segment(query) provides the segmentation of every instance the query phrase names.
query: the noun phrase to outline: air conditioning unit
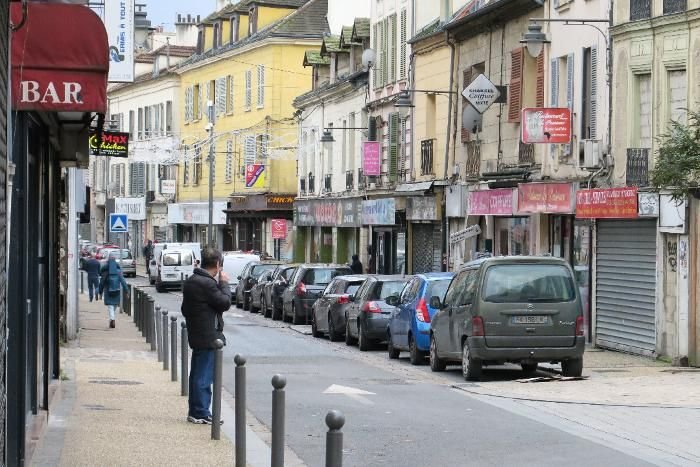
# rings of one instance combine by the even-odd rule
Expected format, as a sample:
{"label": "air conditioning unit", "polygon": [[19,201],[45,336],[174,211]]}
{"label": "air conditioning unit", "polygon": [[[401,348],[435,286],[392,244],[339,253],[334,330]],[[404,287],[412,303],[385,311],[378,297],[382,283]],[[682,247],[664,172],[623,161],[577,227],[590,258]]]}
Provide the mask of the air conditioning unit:
{"label": "air conditioning unit", "polygon": [[587,139],[583,141],[584,154],[583,163],[583,168],[597,168],[601,166],[601,144],[600,140],[595,140]]}

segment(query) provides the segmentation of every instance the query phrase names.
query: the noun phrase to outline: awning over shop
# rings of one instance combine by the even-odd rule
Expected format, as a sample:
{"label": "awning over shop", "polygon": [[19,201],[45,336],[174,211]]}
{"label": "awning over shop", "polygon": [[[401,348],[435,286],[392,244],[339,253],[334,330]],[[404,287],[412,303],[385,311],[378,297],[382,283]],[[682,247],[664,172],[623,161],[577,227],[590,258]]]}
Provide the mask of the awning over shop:
{"label": "awning over shop", "polygon": [[12,101],[14,110],[61,112],[59,120],[78,120],[66,113],[106,113],[106,91],[109,66],[107,34],[103,23],[97,14],[84,5],[28,2],[26,18],[24,18],[22,4],[18,2],[11,2],[11,22],[16,25],[23,23],[19,29],[12,34],[11,61],[12,67]]}
{"label": "awning over shop", "polygon": [[396,194],[407,193],[423,192],[428,190],[432,188],[434,181],[428,181],[424,182],[410,183],[398,185],[395,191]]}

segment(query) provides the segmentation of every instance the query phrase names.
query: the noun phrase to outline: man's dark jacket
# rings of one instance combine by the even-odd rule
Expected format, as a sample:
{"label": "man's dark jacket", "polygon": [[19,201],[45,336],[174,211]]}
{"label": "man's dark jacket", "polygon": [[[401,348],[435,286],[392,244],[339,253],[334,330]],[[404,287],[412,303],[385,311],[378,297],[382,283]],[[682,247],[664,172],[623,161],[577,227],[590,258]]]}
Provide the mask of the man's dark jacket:
{"label": "man's dark jacket", "polygon": [[230,285],[225,281],[217,282],[209,273],[202,269],[197,268],[192,275],[185,281],[183,291],[183,300],[181,308],[182,313],[186,320],[189,345],[192,349],[215,349],[214,340],[221,339],[225,344],[223,312],[229,310],[231,303]]}
{"label": "man's dark jacket", "polygon": [[101,272],[101,264],[96,258],[91,258],[84,262],[84,269],[87,273],[89,278],[96,278],[100,276]]}

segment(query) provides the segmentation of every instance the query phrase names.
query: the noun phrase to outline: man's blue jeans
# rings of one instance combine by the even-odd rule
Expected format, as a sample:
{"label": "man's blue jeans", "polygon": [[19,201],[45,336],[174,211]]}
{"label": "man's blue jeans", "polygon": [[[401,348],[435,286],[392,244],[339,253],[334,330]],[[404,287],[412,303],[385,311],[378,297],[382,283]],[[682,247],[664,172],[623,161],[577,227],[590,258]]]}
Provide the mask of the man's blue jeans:
{"label": "man's blue jeans", "polygon": [[88,275],[87,281],[88,281],[89,298],[91,302],[93,299],[93,297],[97,297],[97,296],[99,292],[99,276],[92,276]]}
{"label": "man's blue jeans", "polygon": [[188,415],[199,419],[211,417],[210,409],[212,394],[212,388],[214,373],[214,361],[215,351],[211,349],[193,349],[191,359],[191,368],[189,378],[189,411]]}

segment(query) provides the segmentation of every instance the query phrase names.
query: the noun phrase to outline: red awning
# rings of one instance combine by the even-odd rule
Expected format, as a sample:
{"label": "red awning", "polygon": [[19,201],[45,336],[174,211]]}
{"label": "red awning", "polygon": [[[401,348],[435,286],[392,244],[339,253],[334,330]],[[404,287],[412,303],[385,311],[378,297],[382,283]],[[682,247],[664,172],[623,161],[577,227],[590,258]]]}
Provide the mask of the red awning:
{"label": "red awning", "polygon": [[[109,66],[107,34],[102,20],[88,7],[81,5],[53,3],[39,3],[30,1],[25,22],[20,29],[12,34],[11,58],[12,76],[12,101],[14,110],[56,111],[67,112],[106,112],[106,94]],[[18,25],[22,19],[22,5],[18,2],[11,2],[11,22]]]}

